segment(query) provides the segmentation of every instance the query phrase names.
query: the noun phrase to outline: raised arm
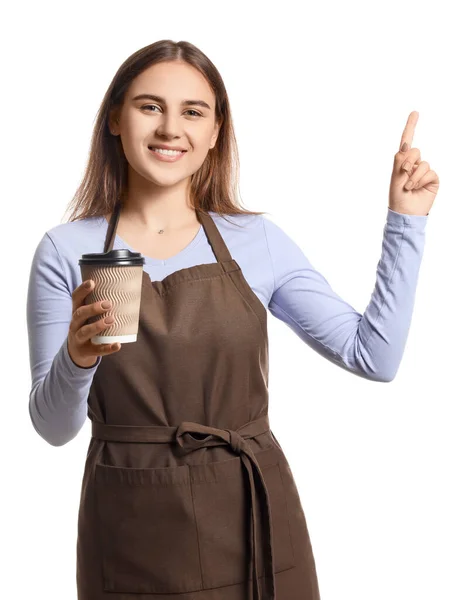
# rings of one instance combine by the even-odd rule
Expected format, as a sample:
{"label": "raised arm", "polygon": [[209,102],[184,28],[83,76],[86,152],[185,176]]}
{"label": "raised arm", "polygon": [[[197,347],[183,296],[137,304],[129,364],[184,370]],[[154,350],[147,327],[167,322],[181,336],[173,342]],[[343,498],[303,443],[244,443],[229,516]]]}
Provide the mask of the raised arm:
{"label": "raised arm", "polygon": [[276,317],[284,322],[307,344],[326,359],[358,376],[381,382],[390,382],[395,376],[402,358],[410,326],[419,271],[424,248],[426,223],[429,216],[415,215],[404,215],[388,209],[384,233],[381,258],[378,263],[376,283],[369,303],[364,313],[360,313],[336,293],[332,289],[325,277],[314,268],[297,244],[278,226],[264,217],[265,232],[274,274],[274,288],[269,304],[269,311]]}

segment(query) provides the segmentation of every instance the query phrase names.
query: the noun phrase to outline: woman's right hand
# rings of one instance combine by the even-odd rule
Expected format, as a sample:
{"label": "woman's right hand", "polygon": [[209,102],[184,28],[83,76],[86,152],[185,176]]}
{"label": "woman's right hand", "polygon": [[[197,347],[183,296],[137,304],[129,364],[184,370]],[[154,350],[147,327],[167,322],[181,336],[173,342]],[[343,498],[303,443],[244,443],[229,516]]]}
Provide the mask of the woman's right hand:
{"label": "woman's right hand", "polygon": [[94,366],[97,360],[98,356],[107,355],[119,351],[121,347],[121,343],[107,344],[94,344],[90,339],[108,326],[114,321],[114,317],[109,316],[110,321],[106,324],[104,319],[98,320],[90,324],[84,324],[89,318],[103,313],[109,311],[109,307],[103,308],[100,301],[90,304],[85,304],[86,297],[93,289],[95,282],[91,280],[92,284],[90,288],[85,287],[86,281],[79,285],[72,293],[73,310],[72,319],[70,323],[67,343],[70,357],[77,366],[84,368],[88,368]]}

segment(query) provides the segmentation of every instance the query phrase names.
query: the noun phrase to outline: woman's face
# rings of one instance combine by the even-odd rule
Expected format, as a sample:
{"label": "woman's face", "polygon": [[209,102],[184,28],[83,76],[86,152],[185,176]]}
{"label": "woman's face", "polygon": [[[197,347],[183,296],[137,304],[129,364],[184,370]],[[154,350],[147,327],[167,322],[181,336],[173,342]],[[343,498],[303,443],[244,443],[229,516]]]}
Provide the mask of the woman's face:
{"label": "woman's face", "polygon": [[[169,186],[177,184],[187,179],[201,167],[209,150],[215,146],[219,128],[215,123],[215,97],[204,77],[194,68],[186,63],[176,62],[164,62],[151,66],[134,79],[126,93],[123,105],[111,114],[109,126],[114,133],[120,135],[123,150],[129,164],[129,168],[146,180],[160,186]],[[149,146],[159,144],[183,148],[187,150],[176,162],[162,162],[149,150]],[[203,104],[184,105],[185,101],[197,101]],[[158,100],[147,95],[160,97]]]}

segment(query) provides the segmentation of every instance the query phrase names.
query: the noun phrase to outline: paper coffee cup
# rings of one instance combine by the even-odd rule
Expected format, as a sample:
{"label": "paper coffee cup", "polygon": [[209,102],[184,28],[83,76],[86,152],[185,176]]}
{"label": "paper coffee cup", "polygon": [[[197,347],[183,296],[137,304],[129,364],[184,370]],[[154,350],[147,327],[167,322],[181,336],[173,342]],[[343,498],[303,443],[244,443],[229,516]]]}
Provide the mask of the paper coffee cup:
{"label": "paper coffee cup", "polygon": [[127,249],[118,249],[103,253],[97,253],[83,254],[79,262],[83,282],[91,278],[95,284],[93,290],[86,296],[85,304],[91,304],[100,301],[109,300],[113,303],[109,310],[89,318],[85,324],[89,324],[100,320],[111,314],[116,320],[90,339],[95,344],[111,343],[115,342],[128,343],[137,341],[140,309],[144,258],[140,253],[131,251]]}

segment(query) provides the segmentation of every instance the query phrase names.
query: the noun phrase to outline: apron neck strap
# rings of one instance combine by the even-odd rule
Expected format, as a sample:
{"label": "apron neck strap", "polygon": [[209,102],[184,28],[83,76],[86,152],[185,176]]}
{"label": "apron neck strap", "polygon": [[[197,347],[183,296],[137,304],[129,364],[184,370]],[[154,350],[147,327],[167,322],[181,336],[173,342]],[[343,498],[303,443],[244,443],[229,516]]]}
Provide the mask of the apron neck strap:
{"label": "apron neck strap", "polygon": [[196,209],[197,218],[201,223],[204,228],[207,238],[217,259],[218,262],[224,262],[231,261],[232,257],[228,248],[219,230],[215,224],[211,216],[200,211],[201,210]]}
{"label": "apron neck strap", "polygon": [[107,229],[104,247],[103,252],[105,253],[113,249],[117,227],[119,221],[121,204],[119,199],[114,208],[109,221]]}
{"label": "apron neck strap", "polygon": [[[211,216],[196,209],[196,214],[197,218],[203,227],[209,242],[216,257],[218,262],[224,262],[231,261],[232,257],[226,244]],[[118,224],[120,216],[121,202],[119,199],[116,203],[108,224],[103,252],[105,253],[113,249]]]}

